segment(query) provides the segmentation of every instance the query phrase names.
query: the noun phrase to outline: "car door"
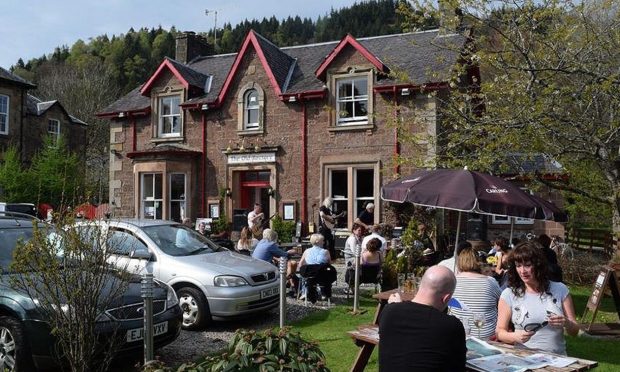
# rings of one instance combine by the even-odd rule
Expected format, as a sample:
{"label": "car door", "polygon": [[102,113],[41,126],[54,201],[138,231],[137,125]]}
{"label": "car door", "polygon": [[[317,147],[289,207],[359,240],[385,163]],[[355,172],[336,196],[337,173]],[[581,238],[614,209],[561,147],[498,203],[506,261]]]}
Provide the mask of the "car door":
{"label": "car door", "polygon": [[[110,251],[113,264],[117,267],[133,273],[140,274],[147,268],[150,273],[153,269],[153,264],[152,259],[140,258],[134,257],[134,253],[140,251],[150,253],[147,244],[141,239],[130,231],[119,227],[110,227],[107,233],[106,240],[106,248]],[[157,273],[152,273],[156,276]]]}

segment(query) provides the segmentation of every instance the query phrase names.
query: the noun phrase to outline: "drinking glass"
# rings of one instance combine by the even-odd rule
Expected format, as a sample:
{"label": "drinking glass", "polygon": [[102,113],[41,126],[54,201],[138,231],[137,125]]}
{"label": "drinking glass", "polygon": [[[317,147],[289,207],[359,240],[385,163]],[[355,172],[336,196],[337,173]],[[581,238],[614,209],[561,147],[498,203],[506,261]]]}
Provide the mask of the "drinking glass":
{"label": "drinking glass", "polygon": [[398,273],[398,289],[401,296],[401,298],[405,291],[405,283],[407,279],[407,275],[404,273]]}
{"label": "drinking glass", "polygon": [[465,336],[466,338],[470,336],[471,330],[471,317],[467,316],[462,316],[460,319],[463,325],[464,330],[465,332]]}
{"label": "drinking glass", "polygon": [[474,313],[473,316],[473,321],[474,325],[478,330],[478,338],[480,338],[481,332],[481,328],[484,326],[485,322],[485,314],[483,313]]}

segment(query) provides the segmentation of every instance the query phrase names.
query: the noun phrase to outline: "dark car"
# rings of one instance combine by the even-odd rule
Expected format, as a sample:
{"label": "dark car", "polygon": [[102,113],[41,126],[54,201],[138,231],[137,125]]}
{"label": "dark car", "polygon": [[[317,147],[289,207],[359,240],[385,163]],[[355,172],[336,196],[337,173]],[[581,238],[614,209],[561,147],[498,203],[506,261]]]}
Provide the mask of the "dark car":
{"label": "dark car", "polygon": [[[13,259],[13,253],[20,240],[26,241],[33,236],[33,221],[31,216],[16,213],[0,212],[0,267],[2,271],[0,282],[0,371],[27,371],[33,368],[44,369],[54,368],[58,363],[55,353],[56,341],[50,333],[50,327],[42,313],[30,296],[13,288],[10,284],[10,265]],[[99,337],[105,339],[114,333],[122,338],[122,342],[115,356],[140,355],[143,348],[143,300],[141,296],[141,287],[138,276],[130,279],[124,293],[113,306],[102,311],[95,327]],[[156,282],[153,301],[155,348],[161,347],[170,343],[178,337],[181,328],[182,314],[175,291],[169,286],[160,282]]]}

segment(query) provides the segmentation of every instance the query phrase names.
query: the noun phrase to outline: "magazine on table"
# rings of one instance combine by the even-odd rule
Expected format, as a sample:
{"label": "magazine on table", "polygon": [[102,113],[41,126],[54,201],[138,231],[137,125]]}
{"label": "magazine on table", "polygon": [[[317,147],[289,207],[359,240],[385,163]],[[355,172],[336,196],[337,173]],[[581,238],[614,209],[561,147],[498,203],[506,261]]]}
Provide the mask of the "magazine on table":
{"label": "magazine on table", "polygon": [[528,356],[519,356],[507,353],[492,345],[474,337],[468,337],[466,341],[467,351],[467,366],[478,371],[520,372],[550,366],[558,368],[563,368],[577,361],[576,359],[543,353],[539,353]]}

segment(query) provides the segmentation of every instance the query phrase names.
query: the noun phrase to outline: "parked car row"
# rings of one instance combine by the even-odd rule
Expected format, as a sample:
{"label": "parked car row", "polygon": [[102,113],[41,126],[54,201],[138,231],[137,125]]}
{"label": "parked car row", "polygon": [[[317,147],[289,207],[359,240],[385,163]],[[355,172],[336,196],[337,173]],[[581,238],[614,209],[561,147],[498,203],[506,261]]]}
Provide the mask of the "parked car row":
{"label": "parked car row", "polygon": [[[278,305],[279,281],[276,267],[268,263],[229,251],[183,225],[170,221],[121,219],[111,220],[79,221],[74,225],[56,229],[51,228],[49,236],[61,234],[68,229],[76,229],[84,240],[100,239],[91,246],[108,248],[110,263],[133,274],[152,272],[155,278],[154,303],[155,347],[162,347],[178,338],[181,327],[188,330],[202,329],[215,318],[239,316],[268,310]],[[27,294],[10,286],[11,265],[18,242],[31,240],[35,225],[45,226],[31,216],[12,212],[0,212],[0,266],[2,273],[0,280],[0,370],[18,371],[36,368],[48,368],[56,364],[55,339],[50,333],[49,321],[37,309],[37,303]],[[140,354],[143,346],[143,302],[138,275],[132,275],[126,290],[113,307],[102,309],[96,328],[98,333],[104,336],[113,330],[125,335],[117,355]]]}

